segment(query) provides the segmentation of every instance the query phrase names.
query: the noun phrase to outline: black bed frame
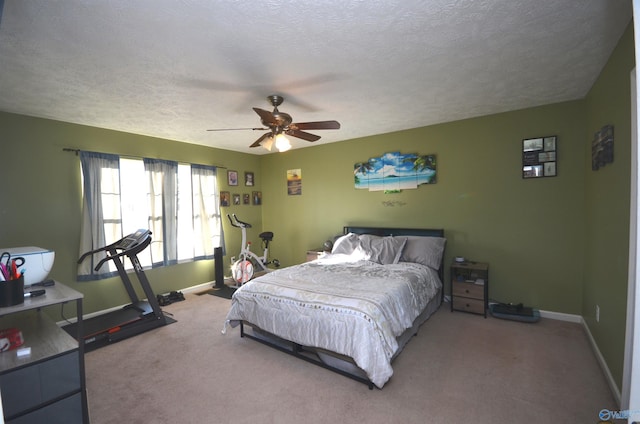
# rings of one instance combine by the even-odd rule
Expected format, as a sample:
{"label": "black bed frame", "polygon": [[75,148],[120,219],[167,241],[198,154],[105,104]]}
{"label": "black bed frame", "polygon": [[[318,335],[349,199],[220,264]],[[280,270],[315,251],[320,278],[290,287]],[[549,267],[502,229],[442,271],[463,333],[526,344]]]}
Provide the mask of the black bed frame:
{"label": "black bed frame", "polygon": [[[240,326],[240,336],[249,338],[298,358],[352,379],[359,382],[366,384],[371,391],[375,385],[367,378],[352,374],[344,370],[327,364],[317,357],[315,353],[315,349],[303,346],[293,342],[279,338],[280,343],[273,342],[267,339],[245,332],[244,328],[245,324],[255,329],[256,326],[246,321],[241,321]],[[358,234],[369,234],[381,236],[421,236],[444,237],[444,229],[417,229],[374,227],[346,226],[343,229],[343,234],[353,233]],[[438,272],[441,281],[444,283],[443,266],[444,254]],[[444,298],[444,286],[441,292],[441,302]]]}
{"label": "black bed frame", "polygon": [[336,367],[333,367],[325,363],[317,357],[315,350],[306,347],[293,342],[282,339],[280,344],[252,335],[244,330],[244,326],[247,325],[256,328],[253,324],[245,321],[241,321],[240,326],[240,336],[249,338],[298,358],[347,377],[365,384],[372,390],[375,385],[368,379],[355,375]]}

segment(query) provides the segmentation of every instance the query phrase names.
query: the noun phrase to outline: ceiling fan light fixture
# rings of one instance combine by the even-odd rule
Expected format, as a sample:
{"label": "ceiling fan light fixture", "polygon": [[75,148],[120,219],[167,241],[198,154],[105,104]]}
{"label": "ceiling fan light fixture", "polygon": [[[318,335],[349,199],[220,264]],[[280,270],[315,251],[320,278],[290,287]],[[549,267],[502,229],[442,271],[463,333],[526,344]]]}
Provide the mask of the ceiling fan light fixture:
{"label": "ceiling fan light fixture", "polygon": [[269,151],[271,151],[274,143],[274,136],[273,138],[272,136],[267,138],[261,143],[262,147],[263,147]]}
{"label": "ceiling fan light fixture", "polygon": [[284,136],[285,135],[281,133],[276,135],[275,140],[275,145],[279,152],[283,152],[287,151],[292,148],[290,141]]}
{"label": "ceiling fan light fixture", "polygon": [[291,149],[292,145],[286,135],[310,142],[314,142],[320,139],[320,136],[305,131],[308,130],[317,130],[340,129],[340,123],[334,120],[329,121],[301,122],[296,123],[292,122],[291,115],[279,111],[278,107],[284,100],[280,95],[272,95],[267,97],[268,101],[273,105],[273,112],[254,107],[253,109],[260,118],[263,127],[257,128],[240,128],[212,129],[207,131],[252,130],[264,131],[271,130],[263,134],[248,147],[253,148],[261,146],[271,152],[274,145],[281,152],[285,152]]}

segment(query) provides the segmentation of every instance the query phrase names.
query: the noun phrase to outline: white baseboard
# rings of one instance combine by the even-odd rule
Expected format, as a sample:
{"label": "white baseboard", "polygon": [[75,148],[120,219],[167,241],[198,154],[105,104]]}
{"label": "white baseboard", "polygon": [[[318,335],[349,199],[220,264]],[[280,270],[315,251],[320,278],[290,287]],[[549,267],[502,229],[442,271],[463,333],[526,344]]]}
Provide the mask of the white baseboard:
{"label": "white baseboard", "polygon": [[[121,309],[126,305],[122,305],[102,310],[87,314],[83,314],[83,320],[85,320],[101,315],[117,310]],[[60,327],[62,327],[68,324],[72,324],[77,322],[77,317],[69,318],[55,323]]]}
{"label": "white baseboard", "polygon": [[551,319],[576,323],[581,324],[589,340],[591,347],[604,374],[611,391],[618,405],[621,405],[621,394],[609,369],[606,362],[599,349],[593,337],[587,324],[583,317],[579,315],[540,310],[540,317]]}
{"label": "white baseboard", "polygon": [[576,323],[583,323],[583,319],[582,316],[573,314],[562,313],[556,312],[539,310],[541,318],[546,318],[551,319]]}
{"label": "white baseboard", "polygon": [[204,283],[182,289],[180,291],[184,293],[189,293],[198,292],[207,289],[211,288],[215,285],[215,281],[212,281]]}
{"label": "white baseboard", "polygon": [[593,337],[589,328],[584,319],[582,319],[582,325],[585,331],[590,342],[591,346],[602,369],[605,375],[605,377],[613,394],[618,406],[622,405],[621,404],[621,393],[615,382],[615,381],[607,365],[605,360],[600,351]]}

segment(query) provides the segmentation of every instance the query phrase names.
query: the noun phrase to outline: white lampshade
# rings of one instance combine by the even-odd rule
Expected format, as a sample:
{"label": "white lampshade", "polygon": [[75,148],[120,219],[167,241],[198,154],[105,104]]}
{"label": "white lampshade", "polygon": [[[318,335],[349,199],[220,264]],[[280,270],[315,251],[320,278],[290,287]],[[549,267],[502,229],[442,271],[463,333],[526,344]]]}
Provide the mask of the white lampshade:
{"label": "white lampshade", "polygon": [[275,145],[277,149],[281,152],[284,152],[288,150],[292,147],[288,139],[282,134],[278,134],[275,139]]}
{"label": "white lampshade", "polygon": [[274,139],[272,136],[267,138],[261,142],[261,146],[268,150],[269,151],[271,151],[274,141]]}

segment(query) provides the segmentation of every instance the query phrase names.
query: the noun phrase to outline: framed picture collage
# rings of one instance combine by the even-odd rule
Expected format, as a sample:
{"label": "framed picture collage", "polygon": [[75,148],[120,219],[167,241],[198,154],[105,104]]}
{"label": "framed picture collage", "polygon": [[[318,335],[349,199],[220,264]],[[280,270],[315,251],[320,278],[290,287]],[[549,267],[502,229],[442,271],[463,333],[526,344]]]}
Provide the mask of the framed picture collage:
{"label": "framed picture collage", "polygon": [[[262,193],[259,191],[255,191],[240,193],[228,191],[220,191],[220,206],[225,207],[243,205],[262,205]],[[238,172],[234,170],[227,170],[227,185],[231,187],[240,187]],[[250,187],[254,187],[255,183],[255,176],[253,172],[244,172],[244,186],[248,188]]]}
{"label": "framed picture collage", "polygon": [[548,136],[546,137],[532,138],[523,140],[522,149],[522,178],[526,179],[530,178],[553,177],[557,176],[557,136]]}

